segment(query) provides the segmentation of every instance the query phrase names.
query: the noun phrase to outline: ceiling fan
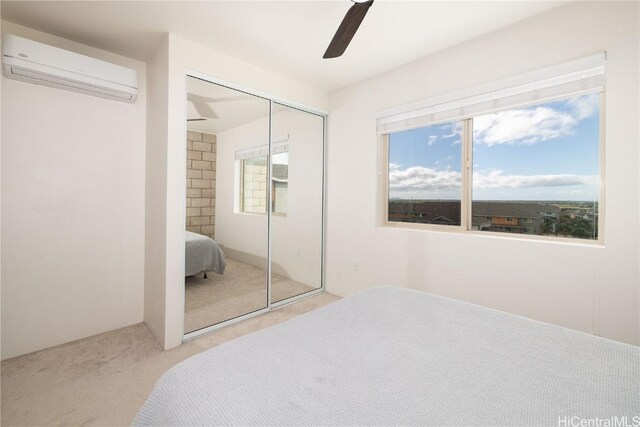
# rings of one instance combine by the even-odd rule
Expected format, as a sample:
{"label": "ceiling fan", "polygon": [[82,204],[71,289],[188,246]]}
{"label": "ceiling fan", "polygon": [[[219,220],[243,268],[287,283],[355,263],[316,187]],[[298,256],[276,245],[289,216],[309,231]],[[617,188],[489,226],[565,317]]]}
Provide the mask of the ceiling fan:
{"label": "ceiling fan", "polygon": [[244,95],[231,96],[214,98],[204,96],[189,92],[187,94],[187,99],[194,107],[197,113],[201,117],[193,118],[187,118],[187,121],[202,121],[210,119],[219,119],[219,117],[209,104],[219,102],[242,101],[251,100],[251,97]]}
{"label": "ceiling fan", "polygon": [[334,36],[323,57],[325,59],[340,57],[345,51],[360,25],[374,0],[350,0],[355,2],[347,12]]}
{"label": "ceiling fan", "polygon": [[217,101],[214,98],[206,97],[191,93],[187,93],[187,100],[192,103],[196,111],[200,117],[198,118],[187,119],[187,121],[200,121],[210,119],[210,118],[217,119],[218,117],[208,103]]}

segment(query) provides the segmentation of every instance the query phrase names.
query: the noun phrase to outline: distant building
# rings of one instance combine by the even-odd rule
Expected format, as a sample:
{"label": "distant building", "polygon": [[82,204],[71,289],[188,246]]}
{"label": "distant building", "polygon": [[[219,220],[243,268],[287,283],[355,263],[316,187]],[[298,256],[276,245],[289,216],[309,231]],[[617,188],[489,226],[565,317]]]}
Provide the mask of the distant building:
{"label": "distant building", "polygon": [[[561,211],[559,207],[543,203],[506,201],[502,202],[477,201],[472,204],[472,229],[477,230],[542,235],[545,231],[553,233]],[[388,220],[394,222],[403,222],[448,225],[461,225],[461,206],[460,201],[454,200],[417,201],[401,200],[390,200],[389,205]]]}
{"label": "distant building", "polygon": [[472,211],[472,223],[478,225],[478,230],[540,235],[544,232],[544,225],[546,222],[549,227],[548,231],[554,231],[555,224],[559,217],[561,209],[558,207],[542,203],[522,202],[490,202],[481,201],[477,202],[473,202]]}
{"label": "distant building", "polygon": [[461,225],[460,201],[417,201],[415,202],[406,200],[396,201],[391,200],[389,204],[388,220],[395,222],[403,222],[448,225]]}

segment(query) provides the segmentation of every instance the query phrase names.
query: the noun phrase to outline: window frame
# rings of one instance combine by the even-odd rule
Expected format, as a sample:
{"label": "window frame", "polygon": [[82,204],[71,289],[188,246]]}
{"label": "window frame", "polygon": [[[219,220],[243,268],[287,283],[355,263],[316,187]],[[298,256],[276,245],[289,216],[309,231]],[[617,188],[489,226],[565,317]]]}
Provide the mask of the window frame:
{"label": "window frame", "polygon": [[[583,239],[571,237],[548,236],[475,230],[472,229],[473,150],[473,117],[431,123],[424,127],[448,123],[459,122],[463,125],[461,137],[461,175],[462,190],[461,195],[461,225],[457,226],[393,221],[389,221],[389,133],[380,134],[378,139],[382,149],[382,164],[380,169],[382,176],[381,190],[382,212],[383,216],[381,224],[385,227],[462,234],[492,238],[524,240],[575,245],[605,247],[605,206],[606,184],[605,117],[606,103],[605,90],[598,92],[599,99],[598,172],[598,239]],[[572,98],[572,93],[564,96],[543,100],[540,103]],[[508,109],[537,105],[530,103],[508,107]],[[484,114],[508,110],[503,108],[495,111],[488,111]]]}

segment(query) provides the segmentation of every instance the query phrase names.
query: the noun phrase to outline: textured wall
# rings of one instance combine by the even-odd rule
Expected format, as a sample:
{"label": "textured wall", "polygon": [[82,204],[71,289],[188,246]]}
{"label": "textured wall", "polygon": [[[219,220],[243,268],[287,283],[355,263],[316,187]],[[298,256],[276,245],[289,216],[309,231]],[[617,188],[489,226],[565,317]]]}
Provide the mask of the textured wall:
{"label": "textured wall", "polygon": [[243,176],[242,180],[243,184],[242,195],[242,211],[249,213],[258,213],[267,214],[267,193],[266,184],[268,171],[266,157],[258,157],[260,158],[245,159],[242,171]]}
{"label": "textured wall", "polygon": [[215,185],[216,163],[216,135],[189,131],[187,131],[187,167],[186,186],[187,190],[186,205],[186,230],[214,238],[215,232]]}

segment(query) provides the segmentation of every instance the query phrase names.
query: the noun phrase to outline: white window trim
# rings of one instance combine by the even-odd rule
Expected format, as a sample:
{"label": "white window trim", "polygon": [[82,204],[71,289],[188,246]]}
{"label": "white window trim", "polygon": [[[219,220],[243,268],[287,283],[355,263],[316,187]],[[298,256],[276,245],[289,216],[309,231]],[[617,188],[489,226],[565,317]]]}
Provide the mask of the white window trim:
{"label": "white window trim", "polygon": [[525,105],[548,102],[557,99],[603,91],[605,82],[604,78],[606,58],[606,52],[601,52],[592,55],[498,81],[438,96],[379,112],[376,116],[378,135],[424,127],[428,125],[462,120],[480,115]]}
{"label": "white window trim", "polygon": [[[263,145],[242,149],[235,152],[234,155],[235,160],[239,160],[244,159],[264,156],[268,156],[268,144],[263,144]],[[284,152],[288,152],[289,150],[288,142],[289,138],[289,133],[284,135],[273,139],[272,144],[272,154],[278,154]]]}

